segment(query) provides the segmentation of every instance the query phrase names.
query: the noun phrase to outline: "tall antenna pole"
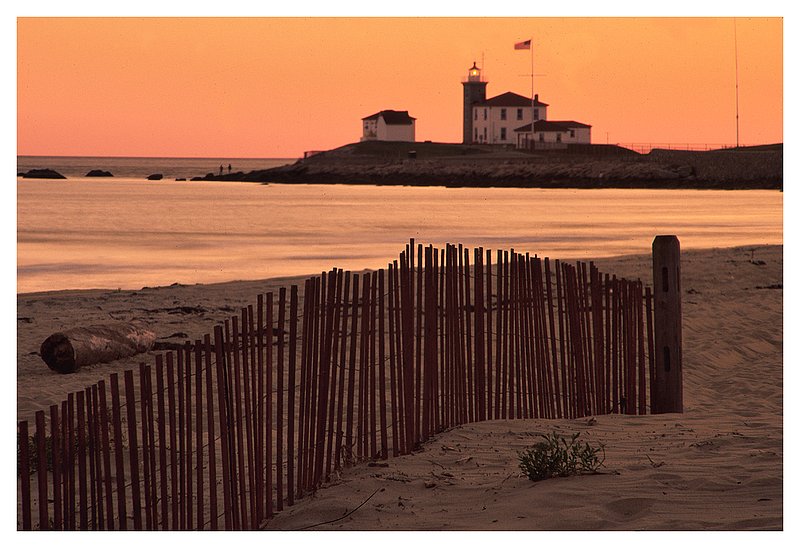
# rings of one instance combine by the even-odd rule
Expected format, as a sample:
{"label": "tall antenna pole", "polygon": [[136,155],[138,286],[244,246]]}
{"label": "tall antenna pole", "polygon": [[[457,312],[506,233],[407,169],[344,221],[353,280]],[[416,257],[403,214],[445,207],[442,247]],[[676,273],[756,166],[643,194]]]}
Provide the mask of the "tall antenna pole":
{"label": "tall antenna pole", "polygon": [[738,47],[736,27],[736,18],[733,19],[734,25],[734,34],[735,56],[735,89],[736,111],[736,147],[739,148],[739,95],[738,72]]}

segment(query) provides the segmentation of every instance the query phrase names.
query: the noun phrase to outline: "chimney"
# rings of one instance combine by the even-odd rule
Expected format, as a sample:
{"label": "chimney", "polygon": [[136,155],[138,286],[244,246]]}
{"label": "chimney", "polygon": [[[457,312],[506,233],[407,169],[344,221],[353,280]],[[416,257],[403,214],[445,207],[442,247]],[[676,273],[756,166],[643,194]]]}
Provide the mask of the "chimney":
{"label": "chimney", "polygon": [[538,94],[535,94],[534,97],[534,101],[537,102],[539,101],[538,96]]}

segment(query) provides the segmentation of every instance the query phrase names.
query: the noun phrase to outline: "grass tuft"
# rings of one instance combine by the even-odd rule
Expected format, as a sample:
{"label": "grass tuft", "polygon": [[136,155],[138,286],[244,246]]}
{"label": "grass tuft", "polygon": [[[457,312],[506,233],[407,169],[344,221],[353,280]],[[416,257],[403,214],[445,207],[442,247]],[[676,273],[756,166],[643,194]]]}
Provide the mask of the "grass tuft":
{"label": "grass tuft", "polygon": [[519,453],[520,469],[531,481],[539,481],[554,477],[563,477],[596,472],[602,466],[605,459],[604,446],[592,447],[587,443],[582,444],[578,441],[579,433],[575,433],[569,438],[563,437],[554,431],[552,434],[542,435],[543,441]]}

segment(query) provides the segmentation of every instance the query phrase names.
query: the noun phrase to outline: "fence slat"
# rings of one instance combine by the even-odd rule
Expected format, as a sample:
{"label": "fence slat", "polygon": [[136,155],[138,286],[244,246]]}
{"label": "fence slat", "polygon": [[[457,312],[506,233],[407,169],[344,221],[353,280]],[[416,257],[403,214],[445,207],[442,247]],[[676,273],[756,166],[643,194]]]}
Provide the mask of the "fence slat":
{"label": "fence slat", "polygon": [[475,352],[475,372],[476,382],[475,386],[476,398],[476,421],[486,421],[486,407],[485,380],[486,370],[485,347],[485,310],[484,293],[483,252],[482,248],[475,248],[474,253],[474,300],[475,304],[474,315],[475,332],[474,336]]}
{"label": "fence slat", "polygon": [[277,369],[276,443],[276,509],[279,511],[283,510],[284,491],[283,482],[283,462],[284,432],[283,428],[284,420],[284,390],[285,332],[286,288],[282,286],[279,290],[278,307],[278,321],[277,330],[278,334],[277,347]]}
{"label": "fence slat", "polygon": [[[89,519],[88,515],[89,503],[88,499],[86,462],[87,446],[86,434],[87,428],[86,424],[85,393],[79,390],[76,394],[77,424],[78,450],[78,480],[79,512],[79,529],[83,531],[88,530]],[[130,400],[132,407],[134,399],[132,388],[131,387],[130,396],[126,389],[126,398]],[[133,419],[130,424],[135,428],[136,423]],[[141,524],[139,524],[139,529],[141,529]],[[136,486],[138,490],[138,483]]]}
{"label": "fence slat", "polygon": [[[194,483],[193,472],[194,457],[193,444],[193,438],[194,434],[193,425],[192,390],[192,348],[191,344],[188,340],[184,345],[185,361],[184,393],[185,397],[185,448],[186,452],[185,459],[185,514],[186,530],[194,530],[194,504],[193,487]],[[198,453],[201,449],[198,444]]]}
{"label": "fence slat", "polygon": [[648,368],[649,376],[649,384],[650,408],[652,413],[655,395],[655,368],[654,345],[653,318],[653,297],[651,288],[647,286],[645,295],[646,303],[646,319],[647,341]]}
{"label": "fence slat", "polygon": [[254,429],[255,423],[257,390],[256,383],[256,373],[257,355],[261,348],[258,343],[263,331],[257,328],[257,322],[253,305],[247,305],[248,338],[247,338],[250,351],[249,360],[241,359],[244,366],[243,373],[243,383],[245,414],[244,420],[245,424],[239,426],[246,430],[246,440],[245,448],[247,452],[244,458],[244,464],[240,465],[241,473],[245,475],[245,466],[247,471],[247,489],[241,487],[242,497],[242,520],[249,525],[242,528],[256,529],[258,524],[256,502],[255,471],[256,450],[255,446],[257,439]]}
{"label": "fence slat", "polygon": [[369,419],[368,428],[370,440],[368,458],[374,460],[377,454],[376,388],[377,363],[376,362],[376,340],[377,336],[376,323],[376,313],[377,291],[378,286],[377,277],[377,272],[373,272],[371,278],[370,317],[369,323],[370,327],[369,333],[368,384],[368,412]]}
{"label": "fence slat", "polygon": [[20,421],[18,424],[19,434],[18,432],[19,460],[18,467],[20,478],[21,490],[22,522],[22,530],[32,530],[32,505],[30,489],[30,461],[29,442],[28,425],[27,421]]}
{"label": "fence slat", "polygon": [[[208,460],[208,464],[209,476],[208,480],[209,492],[209,524],[211,530],[218,530],[219,526],[218,520],[217,487],[216,443],[213,396],[212,355],[212,350],[210,334],[205,334],[203,340],[204,355],[205,359],[206,395],[206,400],[207,436],[209,453]],[[198,498],[201,492],[198,491]]]}
{"label": "fence slat", "polygon": [[[109,421],[108,412],[108,404],[106,398],[106,382],[102,379],[97,382],[97,387],[98,405],[100,409],[100,440],[103,465],[103,485],[105,489],[106,515],[106,522],[110,531],[115,529],[114,524],[114,502],[112,498],[114,487],[111,479],[113,475],[111,467],[111,442],[109,438],[108,431],[111,425]],[[56,467],[57,460],[57,454],[54,443],[53,450],[53,466]],[[51,413],[51,421],[58,421],[57,415]],[[56,409],[50,409],[57,412],[57,406],[52,406]],[[52,437],[56,436],[55,430]],[[57,480],[54,485],[58,486]],[[61,528],[56,525],[56,529]]]}
{"label": "fence slat", "polygon": [[493,382],[493,362],[492,358],[493,328],[493,313],[492,268],[492,250],[486,249],[486,293],[485,297],[486,319],[486,371],[485,380],[486,386],[486,417],[489,421],[495,417],[493,403],[494,399]]}
{"label": "fence slat", "polygon": [[174,359],[174,354],[170,351],[167,355],[166,369],[167,375],[167,395],[169,426],[169,443],[171,495],[171,526],[172,530],[176,530],[180,528],[179,513],[179,493],[177,451],[176,406]]}
{"label": "fence slat", "polygon": [[157,420],[158,430],[158,456],[159,478],[159,490],[161,518],[160,525],[161,530],[169,530],[169,492],[167,458],[168,441],[167,438],[167,420],[164,372],[164,359],[162,355],[156,355],[156,368],[155,372],[156,380],[156,398],[158,410],[158,416]]}
{"label": "fence slat", "polygon": [[394,274],[392,293],[394,301],[394,331],[395,363],[397,398],[397,414],[398,446],[399,454],[404,454],[406,445],[405,412],[404,381],[403,365],[402,320],[400,305],[401,301],[399,261],[395,260],[392,263]]}
{"label": "fence slat", "polygon": [[153,427],[152,422],[148,423],[148,410],[152,403],[152,399],[148,399],[149,392],[146,374],[146,365],[140,362],[139,367],[140,393],[142,420],[141,428],[142,432],[143,477],[144,493],[145,517],[145,527],[148,531],[154,529],[154,507],[156,503],[156,498],[152,495],[153,491],[151,486],[156,482],[154,470],[150,465],[149,457],[155,450],[154,446],[148,434]]}
{"label": "fence slat", "polygon": [[[411,291],[412,296],[416,295],[416,304],[414,308],[414,315],[415,319],[414,324],[416,337],[414,339],[416,361],[415,362],[415,432],[417,433],[416,440],[421,439],[420,433],[422,426],[422,415],[421,411],[422,401],[422,343],[422,315],[423,291],[422,276],[423,252],[421,244],[416,244],[417,259],[415,264],[414,258],[415,244],[413,237],[410,242],[410,254],[411,262],[410,271],[412,280]],[[416,282],[412,281],[416,271]],[[372,449],[374,455],[375,448]]]}
{"label": "fence slat", "polygon": [[274,298],[273,293],[269,291],[266,295],[265,310],[265,324],[264,341],[265,359],[264,363],[265,369],[264,373],[266,397],[265,402],[265,420],[263,433],[265,440],[265,478],[264,488],[266,499],[266,518],[271,518],[274,512],[273,495],[273,477],[272,473],[273,455],[273,398],[272,392],[273,386],[273,337],[274,333],[273,326],[274,312],[273,314]]}
{"label": "fence slat", "polygon": [[226,530],[230,530],[234,525],[234,518],[232,484],[235,480],[232,473],[231,436],[229,420],[229,390],[226,359],[224,349],[224,343],[223,326],[217,325],[214,329],[214,353],[216,364],[218,420],[221,441],[223,502],[225,525]]}
{"label": "fence slat", "polygon": [[[62,441],[59,411],[59,405],[50,405],[50,420],[51,442],[53,499],[53,530],[61,530],[63,527],[63,514],[61,492],[62,466],[61,455],[63,442]],[[109,488],[106,500],[109,516],[111,515],[110,492]],[[105,479],[110,480],[110,476],[107,465],[106,468],[107,474]],[[103,400],[103,410],[105,411],[105,400]],[[105,445],[107,445],[107,429],[106,432]],[[111,522],[109,528],[113,528],[113,522]],[[98,383],[103,387],[103,380]],[[108,423],[104,419],[103,426]],[[103,454],[107,456],[107,452]]]}
{"label": "fence slat", "polygon": [[238,530],[248,530],[247,509],[247,488],[248,474],[245,467],[245,457],[244,453],[245,439],[252,440],[250,432],[246,433],[246,424],[250,416],[249,412],[243,413],[242,406],[249,397],[247,388],[243,386],[242,374],[247,368],[250,344],[250,333],[248,327],[248,308],[244,306],[241,310],[241,334],[239,330],[239,318],[235,315],[225,322],[225,334],[227,363],[233,392],[230,402],[232,413],[229,419],[231,427],[233,443],[232,465],[236,466],[232,480],[234,485],[238,484],[234,507],[238,510],[238,518],[239,527],[233,526]]}
{"label": "fence slat", "polygon": [[[257,305],[256,309],[257,315],[256,323],[257,327],[257,358],[256,363],[251,365],[255,368],[254,383],[254,399],[255,415],[252,428],[254,437],[255,453],[254,488],[256,525],[260,525],[264,518],[265,505],[264,500],[264,443],[266,435],[264,428],[264,352],[265,348],[264,341],[265,336],[264,315],[264,293],[259,293],[257,299]],[[271,333],[271,326],[267,326],[267,328]],[[290,485],[289,493],[293,492]]]}
{"label": "fence slat", "polygon": [[385,332],[385,296],[384,298],[385,287],[384,270],[380,269],[377,274],[378,284],[378,294],[379,298],[378,305],[378,355],[379,377],[378,387],[379,393],[380,428],[381,432],[380,455],[383,460],[388,459],[388,447],[387,424],[386,401]]}
{"label": "fence slat", "polygon": [[227,449],[228,455],[227,467],[229,478],[227,484],[229,488],[230,513],[231,527],[226,526],[226,530],[242,530],[238,482],[247,478],[240,471],[238,465],[238,449],[239,431],[241,424],[237,419],[237,410],[241,401],[241,385],[239,385],[239,394],[236,390],[237,373],[234,368],[233,363],[234,346],[231,339],[230,324],[230,319],[226,319],[220,327],[222,336],[221,349],[224,382],[223,387],[225,416],[227,435],[223,440],[227,439],[227,443],[223,447]]}
{"label": "fence slat", "polygon": [[295,388],[296,378],[297,350],[298,297],[298,285],[292,285],[290,295],[289,345],[288,382],[288,387],[287,438],[287,504],[291,507],[294,503],[294,497],[295,449],[296,445],[295,430],[295,404],[296,392]]}
{"label": "fence slat", "polygon": [[300,397],[298,424],[297,481],[296,492],[298,497],[302,497],[304,488],[303,475],[305,460],[305,450],[306,444],[305,431],[307,422],[306,411],[306,400],[308,399],[307,378],[309,368],[308,363],[310,351],[309,338],[309,327],[311,319],[311,279],[306,279],[304,288],[303,322],[301,336],[302,340],[300,366],[300,379],[299,383]]}
{"label": "fence slat", "polygon": [[642,415],[646,414],[646,391],[647,393],[645,370],[645,333],[643,309],[643,290],[641,282],[636,283],[635,299],[636,315],[638,349],[638,371],[637,373],[639,382],[638,391],[638,414]]}
{"label": "fence slat", "polygon": [[310,380],[308,387],[310,391],[307,398],[308,408],[308,417],[306,452],[304,476],[305,488],[314,491],[313,474],[315,463],[317,413],[319,404],[318,393],[318,386],[320,362],[320,342],[323,338],[321,332],[324,327],[322,324],[324,316],[320,311],[325,298],[326,288],[326,280],[325,275],[314,279],[313,290],[313,302],[311,310],[312,316],[310,325],[312,334],[311,341],[311,354],[309,362],[310,366],[309,370]]}
{"label": "fence slat", "polygon": [[343,295],[343,299],[341,303],[341,320],[339,369],[338,388],[336,415],[334,462],[333,466],[334,470],[339,470],[341,466],[341,447],[343,440],[343,418],[345,390],[345,371],[347,367],[347,356],[346,352],[347,348],[348,330],[348,308],[351,280],[351,275],[350,271],[345,271],[345,277]]}
{"label": "fence slat", "polygon": [[89,488],[89,497],[88,502],[91,512],[87,528],[94,530],[98,529],[98,506],[96,487],[96,469],[95,448],[94,421],[92,391],[91,387],[84,388],[86,412],[86,439],[88,463],[89,474],[88,478]]}
{"label": "fence slat", "polygon": [[205,530],[205,508],[204,473],[203,414],[203,345],[201,340],[194,340],[195,390],[195,425],[196,465],[196,496],[197,500],[196,509],[196,530]]}
{"label": "fence slat", "polygon": [[[124,374],[128,429],[129,461],[129,469],[131,481],[134,530],[142,530],[141,501],[141,496],[139,478],[139,457],[137,432],[137,428],[133,371],[128,369]],[[82,429],[81,422],[81,393],[78,393],[79,436]],[[81,519],[83,522],[83,515]]]}
{"label": "fence slat", "polygon": [[71,463],[70,432],[71,432],[70,421],[70,415],[68,403],[70,395],[67,399],[61,401],[61,481],[62,485],[61,494],[61,503],[63,515],[63,530],[70,530],[70,516],[74,510],[74,505],[71,505],[70,498],[70,486],[69,482]]}
{"label": "fence slat", "polygon": [[[127,530],[126,485],[123,455],[124,448],[121,419],[121,407],[119,385],[118,377],[117,373],[112,373],[110,377],[112,400],[112,416],[114,436],[115,472],[116,477],[117,505],[117,516],[120,530]],[[68,441],[71,444],[71,435]]]}
{"label": "fence slat", "polygon": [[97,516],[97,524],[96,529],[101,530],[106,530],[105,521],[104,508],[102,462],[102,445],[100,427],[100,419],[98,387],[96,383],[91,387],[92,393],[92,406],[93,418],[92,422],[93,426],[92,431],[94,451],[95,467],[95,471]]}
{"label": "fence slat", "polygon": [[[45,416],[44,411],[39,410],[35,414],[35,422],[36,426],[35,437],[36,456],[37,470],[36,469],[38,492],[38,508],[39,530],[50,530],[49,517],[47,470],[46,445]],[[27,444],[27,436],[25,440]]]}
{"label": "fence slat", "polygon": [[336,360],[339,350],[339,344],[344,335],[342,330],[343,312],[344,305],[342,298],[344,274],[341,270],[337,270],[337,281],[333,323],[335,332],[333,336],[333,346],[331,352],[331,370],[330,374],[327,421],[328,419],[324,480],[329,482],[332,466],[332,458],[333,444],[335,437],[334,426],[337,396],[337,388],[340,384],[337,380],[337,370],[342,371],[343,359]]}

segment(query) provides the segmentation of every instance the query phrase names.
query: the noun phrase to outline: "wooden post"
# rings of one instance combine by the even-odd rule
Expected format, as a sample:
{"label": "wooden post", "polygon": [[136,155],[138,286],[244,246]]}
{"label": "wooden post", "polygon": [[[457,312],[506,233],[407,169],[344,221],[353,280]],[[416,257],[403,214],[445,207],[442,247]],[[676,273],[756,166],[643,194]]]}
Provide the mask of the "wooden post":
{"label": "wooden post", "polygon": [[680,254],[680,243],[675,235],[661,235],[655,237],[652,247],[655,325],[655,355],[656,359],[655,376],[655,397],[652,403],[653,413],[683,413],[681,311]]}

